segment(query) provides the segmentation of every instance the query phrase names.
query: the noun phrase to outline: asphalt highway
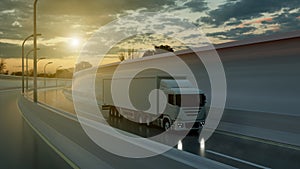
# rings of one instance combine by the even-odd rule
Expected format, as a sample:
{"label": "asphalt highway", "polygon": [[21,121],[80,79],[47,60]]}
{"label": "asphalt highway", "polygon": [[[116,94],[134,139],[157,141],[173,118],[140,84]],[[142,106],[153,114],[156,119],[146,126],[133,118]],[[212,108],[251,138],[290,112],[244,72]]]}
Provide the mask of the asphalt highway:
{"label": "asphalt highway", "polygon": [[45,169],[47,168],[51,169],[56,168],[70,168],[70,166],[53,150],[37,135],[23,118],[22,119],[22,114],[18,108],[17,103],[17,98],[21,96],[21,91],[18,87],[20,86],[20,81],[10,80],[0,80],[0,137],[0,168],[7,169],[9,168],[14,169],[26,169],[41,168]]}
{"label": "asphalt highway", "polygon": [[[299,168],[300,151],[299,147],[275,142],[271,141],[222,131],[216,131],[210,139],[205,142],[205,149],[201,148],[198,142],[198,137],[197,133],[193,132],[186,136],[176,148],[194,154],[239,168]],[[0,160],[1,168],[70,168],[70,166],[46,143],[37,135],[23,118],[21,113],[17,106],[17,101],[20,96],[20,91],[18,88],[19,82],[12,80],[1,80],[0,103],[1,108],[0,119],[1,120],[0,127],[1,140],[0,151]],[[39,117],[53,124],[55,129],[64,133],[66,136],[82,145],[87,150],[103,158],[109,158],[102,155],[100,149],[96,149],[89,139],[83,138],[79,139],[75,136],[82,132],[78,129],[77,133],[68,125],[67,120],[53,112],[53,114],[49,113],[45,116]],[[110,125],[116,128],[144,137],[148,137],[162,132],[162,130],[154,126],[149,127],[137,124],[123,118],[110,117],[106,114],[105,116]],[[61,89],[57,90],[49,90],[45,91],[41,90],[39,93],[39,102],[44,103],[69,113],[75,114],[72,102],[68,99]],[[244,112],[234,112],[230,114],[224,114],[223,120],[229,122],[233,122],[231,115]],[[237,123],[249,125],[252,117],[246,115],[244,119]],[[276,125],[263,126],[264,122],[257,122],[258,127],[268,127],[274,129],[281,129]],[[293,132],[298,132],[296,123],[291,127],[284,127]],[[123,164],[121,161],[116,168],[122,167],[120,165],[129,163],[131,161],[123,159]],[[279,124],[287,123],[293,120],[278,120]],[[14,87],[7,88],[7,83],[10,83]],[[54,125],[60,121],[64,126]],[[146,160],[139,160],[139,163],[144,163]],[[109,161],[117,157],[113,156]],[[267,119],[270,116],[265,115]],[[69,132],[73,130],[73,134]]]}

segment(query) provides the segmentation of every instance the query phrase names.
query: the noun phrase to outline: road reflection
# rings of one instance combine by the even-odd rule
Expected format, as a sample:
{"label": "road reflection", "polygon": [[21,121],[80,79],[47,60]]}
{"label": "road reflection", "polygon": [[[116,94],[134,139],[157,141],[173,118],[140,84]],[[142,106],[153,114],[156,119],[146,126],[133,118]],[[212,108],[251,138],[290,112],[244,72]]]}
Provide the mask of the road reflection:
{"label": "road reflection", "polygon": [[66,98],[66,96],[64,94],[62,89],[52,89],[54,90],[49,90],[39,91],[38,94],[38,101],[42,103],[44,103],[50,106],[61,110],[69,113],[76,114],[75,111],[73,104],[73,103],[71,100],[71,98]]}
{"label": "road reflection", "polygon": [[25,169],[40,168],[46,169],[61,168],[71,168],[61,157],[44,142],[36,132],[34,132],[27,122],[22,117],[21,113],[18,108],[17,102],[16,101],[20,94],[20,91],[10,91],[8,92],[0,92],[0,98],[1,102],[0,103],[1,110],[0,117],[0,134],[1,138],[0,151],[0,168],[21,168]]}

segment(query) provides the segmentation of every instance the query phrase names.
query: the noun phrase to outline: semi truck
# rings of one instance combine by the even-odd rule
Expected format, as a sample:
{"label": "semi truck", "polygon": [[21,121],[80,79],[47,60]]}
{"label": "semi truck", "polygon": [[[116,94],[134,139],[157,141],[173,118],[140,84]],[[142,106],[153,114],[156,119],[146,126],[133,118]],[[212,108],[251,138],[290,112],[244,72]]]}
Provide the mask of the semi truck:
{"label": "semi truck", "polygon": [[[151,73],[141,74],[137,75],[133,78],[131,80],[128,94],[131,102],[134,108],[130,107],[125,104],[115,104],[112,95],[112,78],[114,83],[122,84],[129,79],[125,77],[114,78],[113,80],[112,76],[99,76],[97,77],[99,93],[98,101],[103,110],[109,110],[109,116],[120,118],[124,117],[132,121],[149,126],[154,125],[161,127],[165,130],[173,130],[177,131],[184,130],[198,130],[205,124],[206,114],[205,106],[206,100],[205,94],[202,90],[195,88],[185,76],[171,77],[164,73],[160,73],[156,71],[151,71]],[[150,98],[151,93],[155,95]],[[121,91],[119,95],[123,95]],[[153,105],[151,109],[151,101]]]}

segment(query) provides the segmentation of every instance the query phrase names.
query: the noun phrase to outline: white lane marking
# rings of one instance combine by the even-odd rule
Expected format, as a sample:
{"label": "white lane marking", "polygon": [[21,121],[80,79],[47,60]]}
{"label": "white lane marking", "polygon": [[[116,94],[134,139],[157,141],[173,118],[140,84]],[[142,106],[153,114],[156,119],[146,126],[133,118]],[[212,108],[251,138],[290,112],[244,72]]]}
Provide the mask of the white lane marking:
{"label": "white lane marking", "polygon": [[243,160],[238,158],[232,157],[231,156],[220,153],[210,150],[206,150],[206,152],[216,155],[226,158],[237,161],[241,163],[242,163],[253,166],[257,168],[266,169],[272,169],[268,167],[267,167],[257,164],[247,161]]}
{"label": "white lane marking", "polygon": [[270,140],[266,140],[264,139],[258,138],[251,136],[244,135],[232,133],[224,131],[216,130],[215,133],[216,133],[229,136],[232,137],[236,137],[236,138],[248,140],[261,143],[270,145],[274,146],[281,147],[289,149],[291,149],[295,150],[300,151],[300,147],[298,146],[291,145],[287,144],[274,141]]}
{"label": "white lane marking", "polygon": [[244,108],[240,109],[242,108],[232,107],[227,107],[226,110],[232,111],[230,110],[239,111],[247,111],[248,113],[251,112],[260,113],[264,113],[270,115],[281,115],[292,116],[299,117],[300,115],[298,114],[287,113],[273,112],[260,111],[256,110],[248,109]]}

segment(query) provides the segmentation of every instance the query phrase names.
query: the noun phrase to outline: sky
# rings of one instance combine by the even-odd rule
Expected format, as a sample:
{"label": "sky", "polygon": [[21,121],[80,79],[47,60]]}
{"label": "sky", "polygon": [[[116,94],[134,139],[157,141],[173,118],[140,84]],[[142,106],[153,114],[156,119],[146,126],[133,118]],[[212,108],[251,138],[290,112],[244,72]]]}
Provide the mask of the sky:
{"label": "sky", "polygon": [[[53,60],[53,65],[49,65],[49,69],[53,71],[57,66],[63,66],[64,68],[73,67],[76,59],[80,53],[80,51],[89,38],[103,26],[121,17],[128,15],[137,15],[147,12],[165,13],[181,18],[199,28],[206,36],[212,44],[216,44],[273,34],[276,33],[294,31],[300,29],[300,0],[193,0],[83,0],[39,0],[37,8],[37,31],[43,35],[38,38],[38,57],[46,57],[47,59],[40,61],[39,65],[40,71],[43,64]],[[32,33],[33,0],[0,0],[0,58],[6,58],[7,68],[11,71],[20,69],[21,46],[23,39]],[[151,40],[147,45],[141,45],[135,48],[144,48],[144,51],[156,45],[166,44],[172,46],[180,48],[180,43],[169,41],[160,41],[152,36],[147,38]],[[114,49],[116,52],[126,48],[126,42]],[[32,42],[29,41],[26,46],[26,52],[32,48]],[[198,43],[191,34],[185,38]],[[141,44],[140,38],[133,39],[133,43]],[[112,55],[111,60],[117,60],[114,55]],[[162,29],[168,29],[161,24]],[[153,20],[153,24],[160,25]]]}

